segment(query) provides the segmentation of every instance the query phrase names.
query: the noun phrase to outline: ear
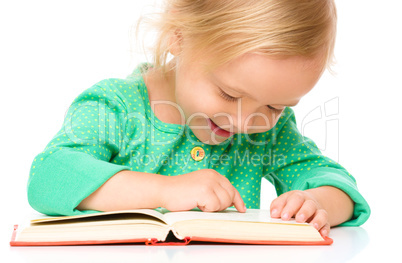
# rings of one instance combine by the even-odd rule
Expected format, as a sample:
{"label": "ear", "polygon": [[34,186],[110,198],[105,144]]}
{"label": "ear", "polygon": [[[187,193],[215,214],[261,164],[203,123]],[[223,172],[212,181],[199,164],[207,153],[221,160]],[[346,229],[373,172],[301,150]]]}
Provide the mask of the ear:
{"label": "ear", "polygon": [[178,56],[182,50],[182,44],[183,40],[181,32],[179,29],[176,29],[170,38],[169,41],[169,52],[174,56]]}

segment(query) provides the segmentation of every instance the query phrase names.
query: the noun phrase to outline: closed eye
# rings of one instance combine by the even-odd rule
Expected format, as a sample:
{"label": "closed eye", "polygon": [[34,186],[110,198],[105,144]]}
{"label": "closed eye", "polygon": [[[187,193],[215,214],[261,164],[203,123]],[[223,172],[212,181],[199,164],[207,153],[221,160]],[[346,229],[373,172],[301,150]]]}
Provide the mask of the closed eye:
{"label": "closed eye", "polygon": [[219,89],[220,93],[220,96],[226,100],[232,102],[234,102],[238,100],[240,98],[234,97],[232,96],[223,91],[224,90]]}
{"label": "closed eye", "polygon": [[267,107],[275,112],[278,112],[279,113],[283,111],[285,109],[278,109],[273,107],[269,105],[267,105]]}
{"label": "closed eye", "polygon": [[[220,95],[223,98],[228,101],[233,102],[237,101],[239,99],[238,97],[234,97],[228,94],[221,89],[219,89]],[[272,110],[276,113],[280,113],[285,109],[278,109],[273,107],[269,105],[267,105],[268,108]]]}

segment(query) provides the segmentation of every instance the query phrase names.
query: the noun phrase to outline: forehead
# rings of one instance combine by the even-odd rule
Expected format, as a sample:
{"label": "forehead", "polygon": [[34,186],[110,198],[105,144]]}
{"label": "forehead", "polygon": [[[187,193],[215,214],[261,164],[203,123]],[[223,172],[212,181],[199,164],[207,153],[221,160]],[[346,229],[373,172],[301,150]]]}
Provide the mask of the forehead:
{"label": "forehead", "polygon": [[226,85],[249,94],[253,99],[262,103],[290,103],[297,102],[313,88],[319,79],[323,71],[323,67],[318,63],[319,59],[311,59],[303,57],[290,57],[274,58],[256,54],[246,54],[218,68],[214,72],[214,76]]}

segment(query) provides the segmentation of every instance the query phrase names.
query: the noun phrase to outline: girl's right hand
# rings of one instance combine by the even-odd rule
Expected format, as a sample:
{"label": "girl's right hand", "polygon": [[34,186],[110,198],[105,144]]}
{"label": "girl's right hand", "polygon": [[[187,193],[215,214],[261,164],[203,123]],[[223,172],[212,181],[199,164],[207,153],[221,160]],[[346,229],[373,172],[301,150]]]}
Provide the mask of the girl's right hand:
{"label": "girl's right hand", "polygon": [[240,212],[246,212],[246,207],[237,189],[231,184],[227,178],[212,169],[203,169],[188,173],[166,178],[167,183],[163,188],[161,194],[163,207],[171,211],[187,211],[197,207],[205,212],[210,212],[221,211],[233,205]]}

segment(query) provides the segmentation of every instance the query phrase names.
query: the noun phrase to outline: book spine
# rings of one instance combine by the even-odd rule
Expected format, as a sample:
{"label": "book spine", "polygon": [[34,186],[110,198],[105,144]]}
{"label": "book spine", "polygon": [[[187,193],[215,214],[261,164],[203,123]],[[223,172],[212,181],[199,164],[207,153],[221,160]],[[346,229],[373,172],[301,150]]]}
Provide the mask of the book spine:
{"label": "book spine", "polygon": [[149,239],[144,243],[148,246],[184,246],[189,244],[191,240],[191,238],[190,237],[186,237],[180,242],[161,242],[156,239],[156,238]]}

